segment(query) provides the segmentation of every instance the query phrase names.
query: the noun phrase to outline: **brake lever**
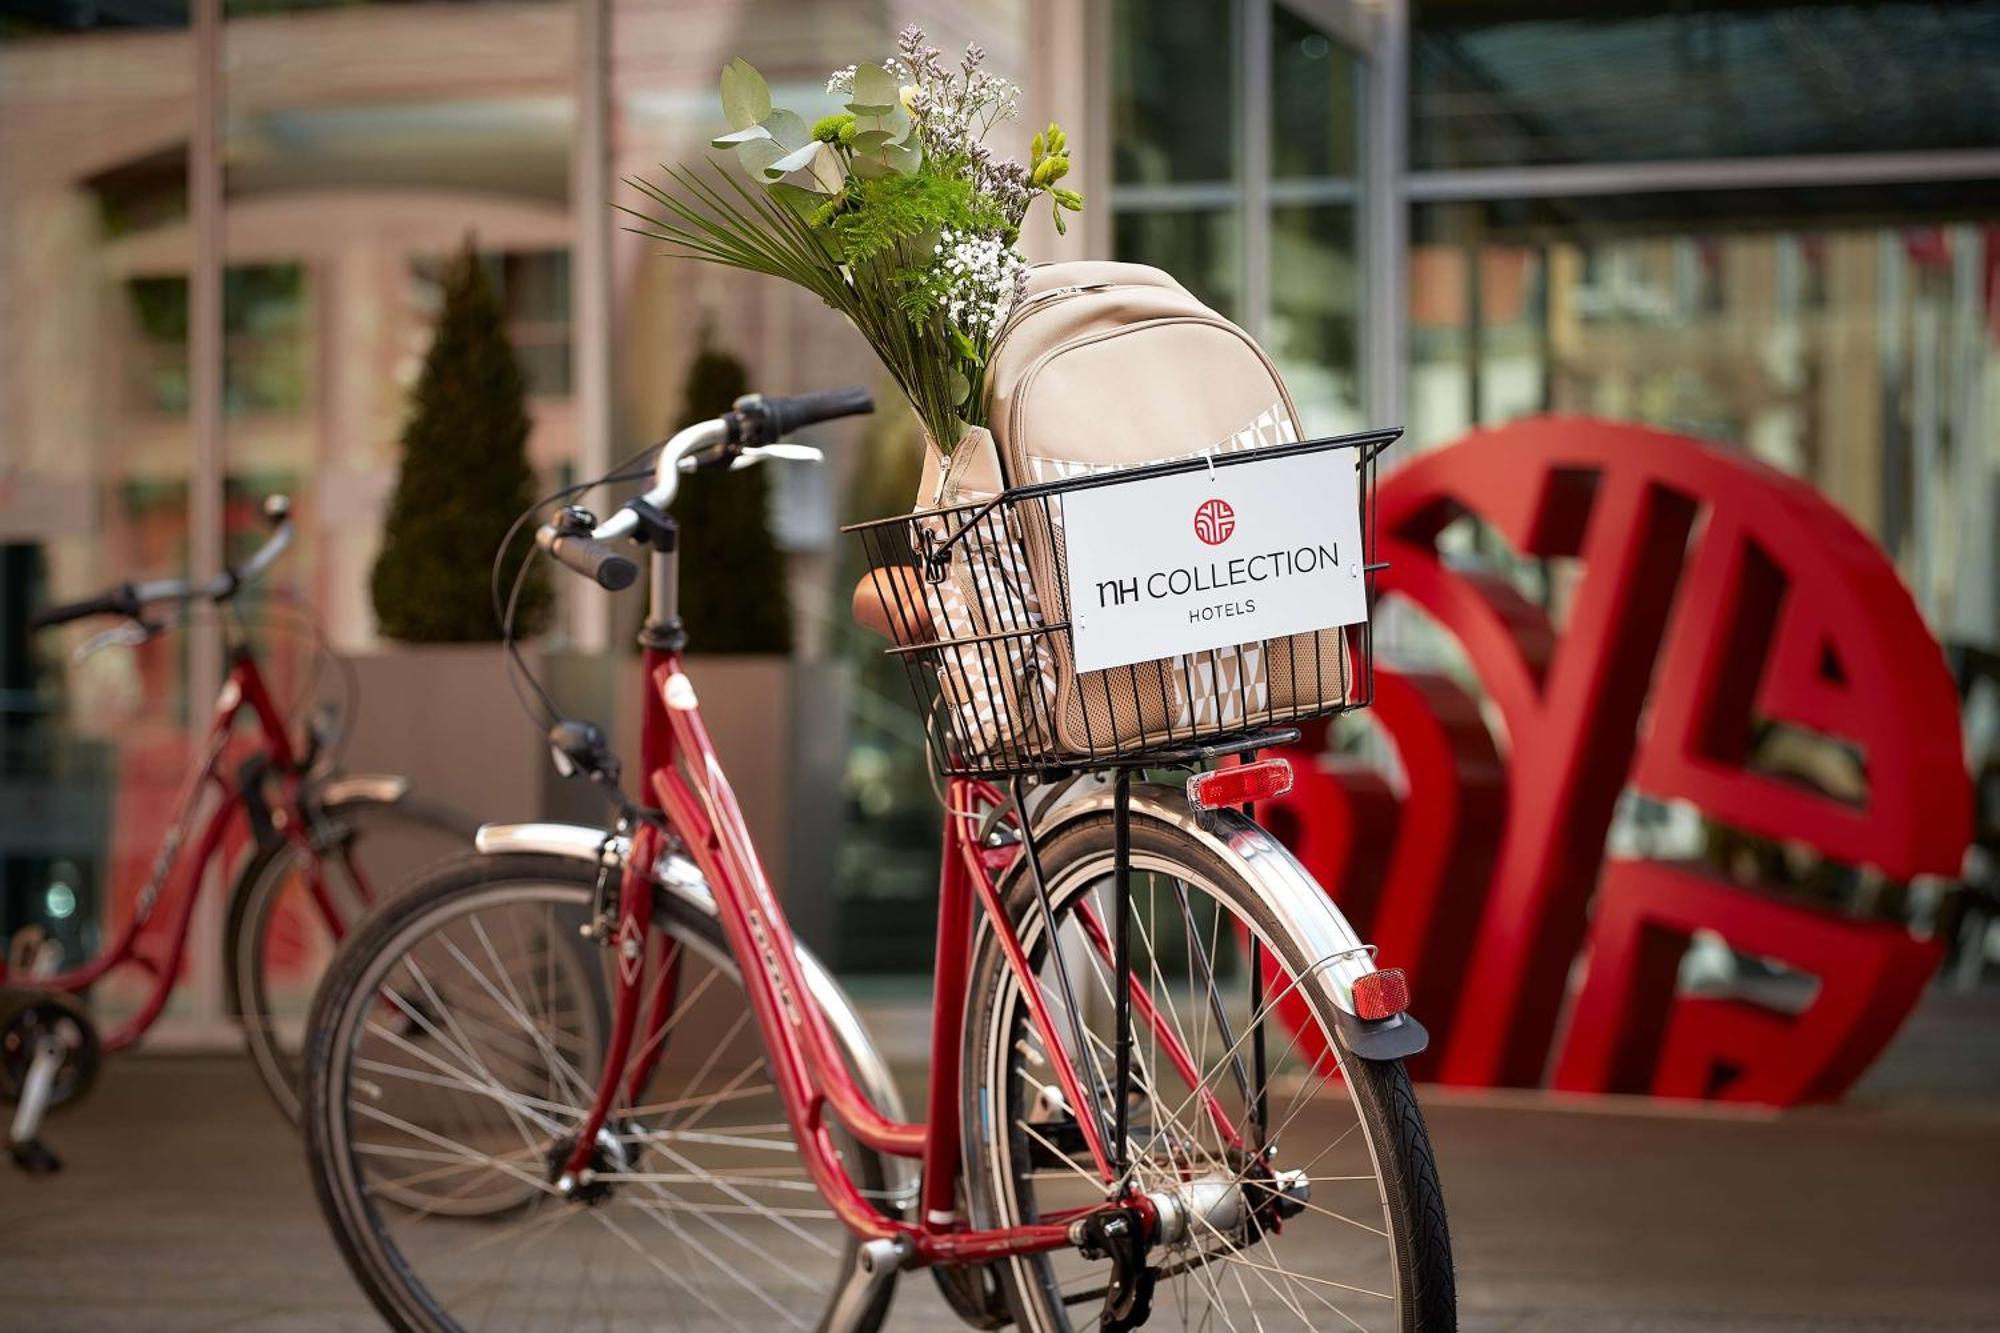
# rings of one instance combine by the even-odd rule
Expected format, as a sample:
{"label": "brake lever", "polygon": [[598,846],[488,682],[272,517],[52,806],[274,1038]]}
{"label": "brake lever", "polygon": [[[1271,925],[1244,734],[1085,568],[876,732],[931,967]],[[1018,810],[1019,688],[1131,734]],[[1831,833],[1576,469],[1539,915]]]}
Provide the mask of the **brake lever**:
{"label": "brake lever", "polygon": [[726,457],[729,471],[741,470],[766,461],[817,463],[824,461],[824,453],[816,447],[789,442],[780,441],[765,445],[747,446],[727,444],[687,455],[679,461],[679,471],[693,473],[715,467]]}
{"label": "brake lever", "polygon": [[144,620],[131,620],[90,636],[72,651],[72,663],[80,664],[104,649],[116,646],[137,647],[163,631],[164,626]]}
{"label": "brake lever", "polygon": [[824,453],[816,447],[787,442],[777,442],[767,445],[755,446],[742,449],[731,463],[731,470],[738,470],[768,459],[780,461],[808,463],[818,463],[824,460]]}

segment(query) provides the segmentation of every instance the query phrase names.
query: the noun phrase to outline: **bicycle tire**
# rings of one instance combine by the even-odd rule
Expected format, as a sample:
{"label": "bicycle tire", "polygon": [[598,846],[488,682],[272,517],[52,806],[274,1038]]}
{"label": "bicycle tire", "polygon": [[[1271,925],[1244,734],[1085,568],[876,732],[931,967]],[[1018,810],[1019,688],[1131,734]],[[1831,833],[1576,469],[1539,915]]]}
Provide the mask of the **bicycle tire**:
{"label": "bicycle tire", "polygon": [[[544,886],[567,894],[566,902],[588,906],[598,878],[592,866],[563,858],[525,853],[468,857],[439,867],[371,916],[342,947],[319,990],[308,1031],[310,1057],[306,1101],[307,1157],[317,1197],[347,1264],[382,1317],[394,1328],[432,1333],[459,1328],[458,1317],[418,1274],[394,1237],[389,1235],[362,1185],[364,1174],[350,1138],[346,1054],[354,1048],[362,990],[374,996],[389,968],[380,955],[418,937],[428,919],[442,922],[454,911],[471,912],[481,894],[495,895],[509,886]],[[694,940],[718,974],[734,974],[735,968],[718,920],[671,894],[655,894],[656,923],[680,940]],[[886,1166],[876,1154],[844,1145],[859,1186],[885,1194]],[[861,1326],[872,1331],[886,1315],[894,1284],[884,1290]],[[836,1273],[843,1276],[853,1265],[857,1242],[844,1232]],[[834,1281],[822,1293],[830,1305],[838,1285]],[[602,1174],[618,1189],[616,1173],[608,1169]],[[585,1326],[574,1316],[565,1327]],[[587,1211],[591,1204],[562,1204]]]}
{"label": "bicycle tire", "polygon": [[[255,848],[233,877],[224,933],[225,1003],[243,1033],[246,1049],[268,1094],[289,1122],[298,1124],[305,1071],[298,1053],[288,1049],[275,1012],[271,931],[301,851],[288,839]],[[439,846],[421,859],[428,862],[469,848],[477,825],[470,817],[445,805],[407,796],[387,797],[359,795],[326,805],[323,816],[337,827],[385,820],[436,836]]]}
{"label": "bicycle tire", "polygon": [[[967,1192],[973,1226],[987,1228],[1036,1221],[1037,1175],[1063,1180],[1061,1157],[1081,1136],[1062,1144],[1046,1123],[1037,1130],[1024,1097],[1032,1079],[1021,1043],[1034,1045],[1019,989],[991,930],[981,926],[972,963],[961,1077]],[[1393,1270],[1393,1312],[1361,1322],[1345,1307],[1338,1317],[1311,1312],[1331,1327],[1392,1328],[1401,1333],[1447,1333],[1456,1327],[1455,1288],[1444,1202],[1429,1137],[1409,1079],[1400,1062],[1372,1062],[1340,1052],[1338,1076],[1362,1128],[1388,1234],[1384,1267]],[[1229,935],[1253,927],[1274,960],[1296,977],[1315,961],[1221,856],[1171,824],[1134,811],[1130,823],[1133,863],[1156,875],[1168,867],[1189,884],[1199,882],[1238,916]],[[996,1266],[1017,1324],[1027,1330],[1062,1330],[1096,1320],[1096,1311],[1075,1295],[1091,1280],[1074,1253],[1012,1259]],[[1104,812],[1063,827],[1039,849],[1059,931],[1067,930],[1086,894],[1100,895],[1113,857],[1113,817]],[[1017,864],[1002,885],[1003,900],[1036,967],[1048,962],[1039,909],[1026,867]],[[1181,1273],[1198,1275],[1217,1264],[1256,1263],[1255,1240],[1236,1248],[1203,1238],[1202,1244],[1220,1257],[1186,1265]],[[1268,1270],[1242,1283],[1246,1305],[1266,1299],[1250,1291],[1259,1281],[1272,1288],[1280,1318],[1264,1309],[1257,1327],[1282,1328],[1285,1300]],[[1199,1159],[1203,1150],[1189,1153],[1185,1135],[1171,1136],[1154,1124],[1151,1139],[1168,1138],[1174,1154]],[[1310,1295],[1320,1278],[1300,1275],[1290,1291]],[[1066,1023],[1066,1012],[1052,991],[1048,999],[1059,1030]],[[1136,974],[1142,941],[1153,938],[1141,925],[1133,945]],[[1192,1013],[1205,1002],[1191,992],[1181,1012]],[[1147,985],[1172,995],[1162,971]],[[1330,1033],[1332,1014],[1313,1014]],[[1218,1278],[1209,1298],[1228,1295]],[[1285,1029],[1273,1017],[1270,1024],[1283,1042]],[[1065,936],[1063,957],[1073,957],[1073,943]],[[1098,988],[1108,1001],[1110,992],[1100,972]],[[1141,1097],[1144,1107],[1166,1099]],[[1189,975],[1197,974],[1189,946]]]}

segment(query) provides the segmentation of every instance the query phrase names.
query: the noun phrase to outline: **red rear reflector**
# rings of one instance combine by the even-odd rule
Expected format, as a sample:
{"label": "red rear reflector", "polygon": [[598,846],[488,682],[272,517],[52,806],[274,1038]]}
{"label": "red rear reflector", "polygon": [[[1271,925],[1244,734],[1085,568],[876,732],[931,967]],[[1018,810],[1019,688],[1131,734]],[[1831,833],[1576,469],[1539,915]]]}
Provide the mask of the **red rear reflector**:
{"label": "red rear reflector", "polygon": [[1406,974],[1400,967],[1369,972],[1356,981],[1351,990],[1356,1014],[1366,1021],[1379,1021],[1404,1012],[1409,1007],[1410,999]]}
{"label": "red rear reflector", "polygon": [[1191,776],[1187,784],[1188,799],[1197,809],[1208,810],[1238,807],[1255,801],[1283,795],[1293,788],[1293,775],[1289,762],[1281,757],[1230,766]]}

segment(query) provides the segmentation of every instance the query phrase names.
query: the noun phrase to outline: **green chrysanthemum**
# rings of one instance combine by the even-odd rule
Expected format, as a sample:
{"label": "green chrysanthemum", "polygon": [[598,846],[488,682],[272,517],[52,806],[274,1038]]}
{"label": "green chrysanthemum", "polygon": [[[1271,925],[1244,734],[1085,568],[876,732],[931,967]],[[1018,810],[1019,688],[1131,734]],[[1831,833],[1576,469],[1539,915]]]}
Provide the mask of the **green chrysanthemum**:
{"label": "green chrysanthemum", "polygon": [[855,117],[849,113],[834,113],[823,117],[814,123],[811,129],[811,138],[824,143],[851,142],[855,132]]}

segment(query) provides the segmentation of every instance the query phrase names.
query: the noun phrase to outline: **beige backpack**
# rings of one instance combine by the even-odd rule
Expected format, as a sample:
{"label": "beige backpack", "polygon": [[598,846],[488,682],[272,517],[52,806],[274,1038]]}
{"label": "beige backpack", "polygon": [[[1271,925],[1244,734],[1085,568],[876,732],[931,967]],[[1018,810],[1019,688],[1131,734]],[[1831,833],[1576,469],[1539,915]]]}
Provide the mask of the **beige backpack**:
{"label": "beige backpack", "polygon": [[[1137,264],[1090,261],[1037,266],[988,363],[991,429],[971,432],[944,461],[928,457],[917,508],[946,510],[939,535],[1003,490],[1170,460],[1260,448],[1299,440],[1296,409],[1271,360],[1245,332],[1204,305],[1164,272]],[[1026,625],[1066,622],[1060,502],[1005,505],[959,535],[948,575],[930,591],[932,620],[944,642],[938,661],[943,706],[953,708],[963,747],[997,766],[1039,754],[1099,757],[1231,731],[1340,704],[1348,696],[1348,665],[1340,633],[1305,634],[1085,674],[1073,671],[1067,634],[1023,632]]]}

